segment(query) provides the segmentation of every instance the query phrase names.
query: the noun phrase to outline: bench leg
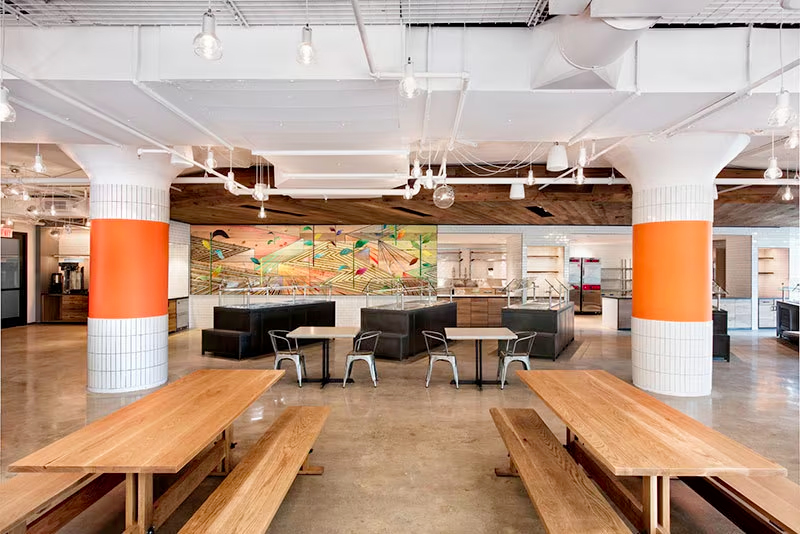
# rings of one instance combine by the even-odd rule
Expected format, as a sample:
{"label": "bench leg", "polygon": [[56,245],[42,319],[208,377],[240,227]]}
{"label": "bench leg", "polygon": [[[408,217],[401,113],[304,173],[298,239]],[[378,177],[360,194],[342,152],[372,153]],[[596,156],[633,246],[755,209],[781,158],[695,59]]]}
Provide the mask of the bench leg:
{"label": "bench leg", "polygon": [[139,533],[146,534],[152,526],[153,516],[153,473],[143,473],[138,475],[137,522],[139,526]]}
{"label": "bench leg", "polygon": [[300,475],[322,475],[324,472],[324,466],[316,466],[310,465],[309,459],[310,453],[314,450],[312,449],[306,457],[298,473]]}
{"label": "bench leg", "polygon": [[27,530],[26,522],[24,521],[23,521],[13,526],[8,530],[7,529],[7,534],[25,534]]}
{"label": "bench leg", "polygon": [[671,528],[670,519],[670,476],[662,476],[658,478],[658,519],[660,526],[661,532],[669,533]]}
{"label": "bench leg", "polygon": [[509,468],[495,468],[495,475],[499,477],[519,477],[519,474],[513,460],[509,455]]}
{"label": "bench leg", "polygon": [[219,470],[213,473],[215,475],[225,475],[229,474],[233,467],[232,464],[231,451],[233,447],[233,425],[231,425],[223,431],[221,439],[224,441],[224,456],[222,462],[220,463]]}
{"label": "bench leg", "polygon": [[670,530],[670,493],[669,486],[670,480],[669,476],[647,476],[643,478],[643,497],[642,499],[644,532],[650,534],[660,533],[669,534]]}
{"label": "bench leg", "polygon": [[137,487],[138,479],[136,474],[128,473],[126,476],[126,504],[125,508],[126,512],[126,529],[135,525],[137,520],[137,494],[138,492]]}

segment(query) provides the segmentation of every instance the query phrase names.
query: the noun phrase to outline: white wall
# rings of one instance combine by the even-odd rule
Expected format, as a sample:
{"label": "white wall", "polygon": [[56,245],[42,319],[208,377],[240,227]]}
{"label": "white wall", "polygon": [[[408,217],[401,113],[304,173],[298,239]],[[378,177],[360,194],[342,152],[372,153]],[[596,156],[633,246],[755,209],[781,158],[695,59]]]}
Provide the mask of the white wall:
{"label": "white wall", "polygon": [[190,225],[174,221],[170,221],[169,226],[169,266],[168,299],[188,297],[190,292]]}

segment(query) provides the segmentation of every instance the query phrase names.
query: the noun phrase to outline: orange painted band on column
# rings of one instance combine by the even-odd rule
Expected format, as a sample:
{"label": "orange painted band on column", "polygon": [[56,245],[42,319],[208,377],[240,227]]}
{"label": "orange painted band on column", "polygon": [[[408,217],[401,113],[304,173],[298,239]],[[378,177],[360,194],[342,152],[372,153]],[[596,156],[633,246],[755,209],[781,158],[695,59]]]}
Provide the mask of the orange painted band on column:
{"label": "orange painted band on column", "polygon": [[92,220],[90,239],[90,261],[89,318],[141,318],[167,315],[168,302],[169,226],[162,222],[114,219]]}
{"label": "orange painted band on column", "polygon": [[712,226],[710,221],[672,221],[638,224],[633,226],[633,291],[632,314],[636,318],[654,320],[692,322],[706,322],[712,320],[711,303],[711,262]]}

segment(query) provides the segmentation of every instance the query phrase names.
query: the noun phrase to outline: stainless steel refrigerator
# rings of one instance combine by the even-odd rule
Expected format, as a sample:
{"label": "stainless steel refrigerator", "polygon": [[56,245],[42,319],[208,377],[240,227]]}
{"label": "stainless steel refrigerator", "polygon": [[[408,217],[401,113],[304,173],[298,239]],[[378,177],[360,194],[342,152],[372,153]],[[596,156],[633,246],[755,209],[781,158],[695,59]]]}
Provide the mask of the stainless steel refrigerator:
{"label": "stainless steel refrigerator", "polygon": [[599,258],[570,258],[569,263],[568,282],[572,288],[571,299],[575,306],[575,313],[601,313],[602,308],[601,285],[601,264]]}

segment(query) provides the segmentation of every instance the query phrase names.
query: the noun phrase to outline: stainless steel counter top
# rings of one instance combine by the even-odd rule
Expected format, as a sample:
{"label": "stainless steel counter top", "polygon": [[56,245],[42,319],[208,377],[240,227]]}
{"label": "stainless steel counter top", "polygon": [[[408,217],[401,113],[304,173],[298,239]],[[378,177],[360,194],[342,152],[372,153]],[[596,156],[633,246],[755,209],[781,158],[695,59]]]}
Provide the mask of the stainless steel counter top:
{"label": "stainless steel counter top", "polygon": [[395,303],[377,306],[371,306],[363,309],[381,310],[404,311],[409,311],[441,306],[450,303],[446,301],[435,301],[431,302],[417,301],[412,301],[399,304]]}

